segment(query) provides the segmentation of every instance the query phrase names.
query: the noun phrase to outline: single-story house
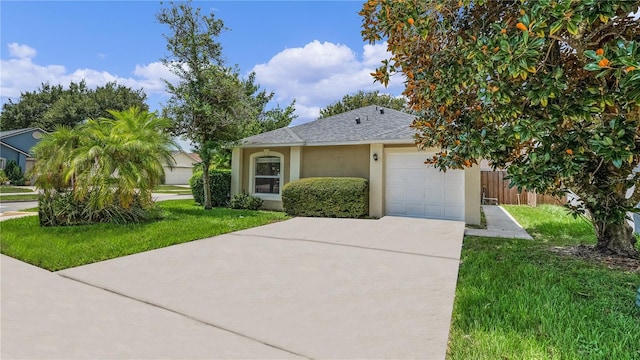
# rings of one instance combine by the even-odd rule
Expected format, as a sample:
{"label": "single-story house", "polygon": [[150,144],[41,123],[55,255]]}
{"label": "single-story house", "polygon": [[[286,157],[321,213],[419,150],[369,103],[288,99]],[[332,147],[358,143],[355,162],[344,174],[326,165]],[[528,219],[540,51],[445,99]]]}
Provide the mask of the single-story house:
{"label": "single-story house", "polygon": [[435,148],[419,151],[414,142],[414,130],[409,127],[414,119],[413,115],[383,107],[372,105],[296,126],[283,128],[246,138],[232,152],[232,181],[231,194],[245,192],[263,199],[263,207],[270,209],[282,209],[281,188],[287,183],[301,178],[316,177],[359,177],[369,180],[369,213],[373,218],[388,215],[457,220],[472,224],[480,224],[480,168],[476,166],[462,170],[450,170],[443,172],[424,164],[425,160],[440,150]]}
{"label": "single-story house", "polygon": [[4,131],[0,132],[0,169],[4,169],[9,161],[14,160],[22,170],[24,174],[32,169],[36,159],[32,158],[31,150],[40,140],[45,131],[39,128],[33,127],[35,128],[28,128]]}
{"label": "single-story house", "polygon": [[165,174],[165,184],[170,185],[188,185],[193,172],[193,165],[201,162],[201,160],[197,154],[192,153],[188,153],[182,150],[178,151],[174,151],[172,155],[175,161],[172,165],[166,164],[163,166]]}

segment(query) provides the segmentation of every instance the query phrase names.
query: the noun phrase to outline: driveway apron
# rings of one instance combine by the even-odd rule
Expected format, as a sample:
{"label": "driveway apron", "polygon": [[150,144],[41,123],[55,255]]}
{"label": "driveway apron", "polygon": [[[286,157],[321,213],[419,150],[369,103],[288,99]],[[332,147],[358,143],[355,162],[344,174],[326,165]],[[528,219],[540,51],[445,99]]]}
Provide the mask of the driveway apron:
{"label": "driveway apron", "polygon": [[[309,358],[407,358],[444,359],[446,349],[464,229],[462,222],[387,217],[377,220],[299,218],[63,271],[58,274],[80,285],[100,291],[108,290],[110,296],[120,295],[120,301],[130,303],[132,308],[143,305],[173,316],[181,316],[213,330],[235,335],[236,340],[247,341],[280,353],[266,353],[254,357],[299,356]],[[229,357],[215,352],[210,353],[211,358]]]}

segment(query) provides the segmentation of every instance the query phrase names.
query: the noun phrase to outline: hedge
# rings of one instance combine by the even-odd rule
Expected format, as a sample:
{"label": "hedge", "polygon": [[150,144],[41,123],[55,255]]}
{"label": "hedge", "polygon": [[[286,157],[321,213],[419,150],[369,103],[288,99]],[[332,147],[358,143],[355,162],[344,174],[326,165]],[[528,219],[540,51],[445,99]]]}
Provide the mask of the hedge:
{"label": "hedge", "polygon": [[282,194],[283,207],[286,213],[293,216],[328,217],[345,218],[360,218],[367,217],[369,213],[369,191],[368,180],[361,178],[337,177],[322,177],[320,178],[306,178],[290,182],[283,187]]}
{"label": "hedge", "polygon": [[[231,171],[227,169],[214,169],[210,171],[209,169],[212,206],[217,207],[227,206],[229,199],[231,187]],[[190,180],[190,186],[195,202],[201,205],[204,205],[204,198],[203,175],[202,169],[195,171]]]}

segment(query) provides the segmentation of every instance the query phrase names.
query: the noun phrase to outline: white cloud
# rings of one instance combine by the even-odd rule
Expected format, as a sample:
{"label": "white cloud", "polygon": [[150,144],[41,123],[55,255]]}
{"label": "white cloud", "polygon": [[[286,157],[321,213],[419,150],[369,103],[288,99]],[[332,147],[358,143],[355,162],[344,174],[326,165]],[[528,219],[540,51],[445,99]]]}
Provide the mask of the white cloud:
{"label": "white cloud", "polygon": [[8,43],[9,52],[10,56],[19,59],[32,58],[36,56],[36,50],[26,45],[15,43]]}
{"label": "white cloud", "polygon": [[136,89],[142,89],[149,95],[153,94],[166,95],[163,79],[175,82],[176,78],[161,62],[155,62],[145,65],[136,65],[132,77],[125,77],[94,69],[76,69],[71,72],[61,65],[41,65],[34,62],[33,58],[36,54],[36,50],[26,45],[15,43],[8,44],[10,58],[6,60],[0,60],[0,93],[3,98],[18,98],[22,92],[36,90],[42,83],[47,82],[54,84],[68,85],[71,81],[76,82],[84,80],[88,87],[92,88],[103,85],[110,81]]}
{"label": "white cloud", "polygon": [[386,44],[364,45],[361,58],[349,46],[327,42],[322,43],[316,40],[300,48],[292,48],[286,49],[275,55],[265,64],[256,65],[252,70],[256,73],[257,82],[276,93],[278,103],[287,103],[296,98],[297,123],[301,123],[315,119],[321,109],[347,95],[361,90],[368,91],[378,90],[382,93],[400,93],[402,88],[402,80],[398,78],[391,81],[387,89],[378,83],[374,83],[371,75],[382,59],[390,57],[386,50]]}

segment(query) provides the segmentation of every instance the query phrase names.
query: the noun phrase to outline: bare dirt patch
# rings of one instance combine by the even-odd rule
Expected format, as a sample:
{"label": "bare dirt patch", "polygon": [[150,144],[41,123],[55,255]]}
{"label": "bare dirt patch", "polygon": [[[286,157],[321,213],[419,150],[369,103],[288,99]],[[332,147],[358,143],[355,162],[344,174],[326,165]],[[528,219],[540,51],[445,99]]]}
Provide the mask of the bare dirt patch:
{"label": "bare dirt patch", "polygon": [[621,270],[629,272],[640,273],[640,259],[634,259],[612,255],[603,254],[595,250],[594,246],[582,245],[576,245],[578,246],[564,247],[552,247],[550,250],[555,253],[565,256],[580,258],[587,261],[600,264],[612,269]]}

